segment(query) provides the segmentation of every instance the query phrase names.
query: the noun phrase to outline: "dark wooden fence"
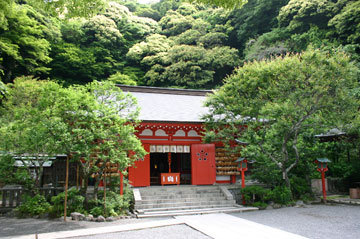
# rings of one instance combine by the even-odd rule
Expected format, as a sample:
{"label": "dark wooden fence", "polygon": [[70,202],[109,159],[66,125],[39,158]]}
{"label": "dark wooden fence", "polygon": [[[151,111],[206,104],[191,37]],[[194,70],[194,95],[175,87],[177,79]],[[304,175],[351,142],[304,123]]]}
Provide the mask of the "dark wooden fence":
{"label": "dark wooden fence", "polygon": [[[19,188],[0,188],[0,199],[1,197],[0,204],[0,208],[14,208],[20,205],[21,203],[22,195],[27,192],[26,190]],[[55,196],[64,191],[64,188],[60,187],[51,187],[49,188],[41,188],[39,189],[39,193],[44,196],[48,199],[52,196]]]}

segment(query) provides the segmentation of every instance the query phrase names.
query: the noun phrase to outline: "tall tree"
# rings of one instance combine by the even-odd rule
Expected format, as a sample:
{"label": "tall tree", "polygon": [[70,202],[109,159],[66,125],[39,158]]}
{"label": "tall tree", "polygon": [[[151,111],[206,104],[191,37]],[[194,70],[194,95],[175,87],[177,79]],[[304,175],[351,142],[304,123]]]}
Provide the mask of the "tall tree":
{"label": "tall tree", "polygon": [[[54,83],[44,81],[38,82],[28,77],[22,77],[15,80],[13,84],[8,84],[8,91],[0,109],[0,120],[1,124],[0,131],[1,152],[8,152],[11,157],[15,157],[22,162],[22,167],[26,169],[29,176],[33,174],[29,168],[33,168],[34,172],[33,182],[30,189],[34,192],[40,187],[44,163],[56,154],[60,152],[60,148],[57,140],[53,138],[47,128],[51,122],[46,116],[46,112],[55,102],[56,97],[55,93],[60,89],[58,85]],[[14,163],[10,159],[8,163]]]}
{"label": "tall tree", "polygon": [[343,128],[356,115],[358,104],[350,92],[358,87],[357,82],[359,71],[344,53],[336,51],[332,52],[324,52],[320,50],[309,49],[301,54],[295,55],[288,55],[270,60],[248,63],[236,70],[234,74],[227,78],[224,86],[207,100],[206,104],[211,112],[205,117],[209,131],[208,136],[216,137],[228,145],[231,140],[237,139],[250,144],[241,151],[242,155],[251,159],[264,158],[270,160],[281,172],[286,186],[290,187],[289,173],[301,161],[307,160],[303,156],[303,138],[309,133],[323,132],[334,127]]}
{"label": "tall tree", "polygon": [[[98,181],[100,180],[106,163],[113,163],[118,165],[121,172],[131,165],[135,159],[143,157],[145,153],[140,141],[134,134],[138,111],[134,98],[130,94],[125,94],[111,82],[94,82],[85,86],[72,86],[67,89],[52,81],[38,81],[26,78],[25,80],[16,80],[4,102],[4,106],[1,110],[0,150],[10,152],[16,155],[27,154],[35,158],[33,163],[40,165],[38,179],[41,174],[41,167],[46,159],[40,155],[67,154],[69,159],[79,164],[81,174],[85,181],[94,173],[99,173]],[[83,195],[86,196],[87,182],[82,189]],[[134,153],[129,154],[130,150]]]}

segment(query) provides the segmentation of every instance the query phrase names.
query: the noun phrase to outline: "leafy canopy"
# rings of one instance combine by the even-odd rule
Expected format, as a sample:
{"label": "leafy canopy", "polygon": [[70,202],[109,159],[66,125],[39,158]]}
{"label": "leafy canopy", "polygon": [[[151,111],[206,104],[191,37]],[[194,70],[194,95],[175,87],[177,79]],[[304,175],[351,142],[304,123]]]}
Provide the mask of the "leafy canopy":
{"label": "leafy canopy", "polygon": [[[304,137],[310,134],[322,133],[334,127],[343,128],[352,120],[357,111],[358,103],[350,92],[357,87],[357,80],[359,76],[359,70],[350,61],[348,56],[339,51],[327,52],[310,48],[301,54],[279,57],[271,60],[251,62],[236,70],[234,74],[227,78],[223,87],[208,99],[206,104],[210,109],[210,113],[205,118],[209,129],[208,136],[222,141],[227,145],[235,138],[250,143],[242,152],[243,156],[260,161],[265,160],[275,165],[282,173],[288,187],[290,187],[288,174],[300,161],[307,160],[303,156]],[[247,127],[239,127],[244,124]]]}

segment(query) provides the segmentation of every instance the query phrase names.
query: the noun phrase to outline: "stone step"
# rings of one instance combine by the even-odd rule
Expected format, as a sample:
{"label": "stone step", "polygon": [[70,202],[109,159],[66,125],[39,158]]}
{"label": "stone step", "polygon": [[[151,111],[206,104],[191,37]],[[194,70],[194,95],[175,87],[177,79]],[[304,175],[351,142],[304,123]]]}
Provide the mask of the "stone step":
{"label": "stone step", "polygon": [[211,205],[193,206],[187,206],[177,207],[159,208],[141,209],[136,210],[136,211],[138,214],[142,214],[151,212],[164,211],[172,211],[189,210],[193,210],[211,208],[217,208],[236,207],[242,207],[242,206],[234,204],[235,205]]}
{"label": "stone step", "polygon": [[149,200],[154,199],[152,200],[167,199],[174,199],[185,198],[183,199],[190,198],[197,198],[216,197],[222,197],[223,195],[223,193],[219,192],[215,193],[207,193],[197,194],[193,193],[181,194],[163,194],[151,195],[147,196],[141,195],[142,196],[142,200]]}
{"label": "stone step", "polygon": [[191,206],[195,207],[204,206],[204,207],[209,206],[217,206],[228,205],[232,205],[236,204],[235,200],[220,200],[222,201],[204,202],[197,202],[199,201],[173,203],[173,202],[158,204],[147,204],[135,205],[135,208],[136,210],[141,209],[165,208],[182,207],[186,207]]}
{"label": "stone step", "polygon": [[147,204],[155,204],[172,203],[191,202],[200,202],[219,201],[224,201],[226,200],[224,196],[221,196],[217,197],[203,197],[197,198],[195,197],[191,198],[187,198],[169,199],[155,199],[141,200],[141,203],[142,205]]}
{"label": "stone step", "polygon": [[201,202],[220,201],[224,201],[226,200],[224,196],[219,196],[217,197],[202,197],[196,198],[198,197],[186,198],[168,199],[154,199],[142,200],[141,203],[142,205],[149,204],[157,204],[172,203],[191,202]]}
{"label": "stone step", "polygon": [[146,212],[143,214],[137,214],[137,217],[140,218],[161,217],[164,217],[182,215],[206,214],[215,213],[234,213],[250,211],[258,210],[258,208],[252,207],[221,207],[219,208],[206,208],[198,209],[178,210],[157,211],[155,212]]}
{"label": "stone step", "polygon": [[216,193],[221,193],[220,189],[216,188],[212,188],[214,189],[202,189],[194,190],[190,189],[184,190],[177,190],[165,191],[147,190],[140,190],[141,195],[145,196],[160,195],[172,195],[191,194],[197,194]]}
{"label": "stone step", "polygon": [[153,192],[158,193],[165,193],[181,191],[183,192],[186,191],[208,191],[219,190],[219,187],[217,186],[198,186],[190,185],[186,186],[182,185],[183,186],[156,186],[137,188],[143,193],[149,193]]}

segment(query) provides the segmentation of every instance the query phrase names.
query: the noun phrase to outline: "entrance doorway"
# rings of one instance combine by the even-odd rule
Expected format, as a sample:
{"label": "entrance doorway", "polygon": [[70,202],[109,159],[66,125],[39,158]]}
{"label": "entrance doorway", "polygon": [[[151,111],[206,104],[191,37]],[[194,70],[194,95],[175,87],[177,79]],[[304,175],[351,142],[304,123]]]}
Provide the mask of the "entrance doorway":
{"label": "entrance doorway", "polygon": [[[180,173],[180,184],[191,184],[191,153],[171,153],[171,172],[176,173]],[[150,153],[150,185],[160,185],[160,173],[169,173],[168,153]]]}

